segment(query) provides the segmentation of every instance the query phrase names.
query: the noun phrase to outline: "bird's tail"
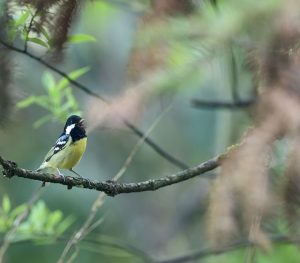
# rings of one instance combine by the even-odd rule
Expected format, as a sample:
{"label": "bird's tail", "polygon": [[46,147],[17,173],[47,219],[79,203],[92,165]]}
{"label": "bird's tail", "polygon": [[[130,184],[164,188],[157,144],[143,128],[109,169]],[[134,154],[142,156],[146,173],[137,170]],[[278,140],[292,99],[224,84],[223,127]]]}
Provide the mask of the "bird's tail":
{"label": "bird's tail", "polygon": [[43,162],[38,169],[35,170],[38,172],[43,172],[41,171],[46,172],[50,172],[56,170],[56,168],[55,168],[51,166],[50,166],[48,162]]}
{"label": "bird's tail", "polygon": [[38,169],[35,170],[38,172],[39,172],[47,168],[48,166],[46,162],[43,162]]}

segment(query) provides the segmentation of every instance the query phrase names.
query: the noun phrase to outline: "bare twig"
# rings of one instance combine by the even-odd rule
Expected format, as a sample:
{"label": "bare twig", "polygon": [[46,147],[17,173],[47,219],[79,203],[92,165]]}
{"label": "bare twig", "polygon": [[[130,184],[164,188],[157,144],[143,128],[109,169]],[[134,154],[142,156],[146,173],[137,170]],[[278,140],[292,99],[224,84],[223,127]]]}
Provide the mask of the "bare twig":
{"label": "bare twig", "polygon": [[[158,263],[174,263],[193,262],[198,259],[210,256],[217,255],[218,255],[232,251],[247,247],[253,247],[256,245],[254,242],[247,240],[242,240],[233,243],[227,246],[217,249],[212,249],[208,248],[193,252],[192,253],[181,256],[174,258],[158,260],[154,260],[153,262]],[[286,236],[279,235],[277,236],[269,237],[269,238],[273,243],[292,244],[299,244],[300,242],[300,237],[294,238],[290,238]]]}
{"label": "bare twig", "polygon": [[[111,248],[113,248],[125,251],[140,259],[144,262],[153,262],[153,261],[152,257],[142,250],[132,245],[125,243],[121,241],[112,239],[108,240],[101,240],[101,235],[99,240],[99,235],[97,235],[97,238],[86,238],[83,243],[89,245],[87,246],[95,245],[103,247],[103,246]],[[37,238],[42,239],[40,238],[44,238],[40,235],[34,236],[33,234],[32,239],[19,239],[15,240],[12,242],[14,245],[18,245],[31,244],[34,239]],[[69,240],[70,237],[66,236],[60,236],[55,239],[55,241],[53,241],[53,237],[51,237],[51,241],[57,243],[61,243],[61,242]],[[0,243],[4,243],[4,239],[0,239]],[[45,240],[47,240],[48,236],[45,236]],[[49,243],[45,243],[48,244],[49,246]]]}
{"label": "bare twig", "polygon": [[[181,256],[171,258],[159,259],[155,259],[147,253],[135,247],[121,242],[109,241],[105,241],[94,239],[87,238],[83,241],[88,244],[102,245],[112,247],[123,249],[139,257],[145,261],[142,262],[161,263],[179,263],[194,262],[202,258],[220,255],[233,251],[249,247],[253,247],[257,245],[253,242],[248,240],[242,240],[234,242],[228,245],[218,249],[204,248],[197,251],[191,252]],[[287,236],[283,235],[275,235],[267,237],[271,240],[273,244],[292,245],[300,245],[300,237],[295,237],[291,238]],[[30,242],[30,240],[18,240],[13,242],[15,244],[22,244]],[[61,236],[57,240],[57,242],[68,240],[70,238]]]}
{"label": "bare twig", "polygon": [[[27,51],[11,45],[0,38],[0,43],[7,48],[23,55],[27,56],[43,65],[68,80],[73,86],[78,88],[83,91],[89,95],[97,98],[108,104],[111,102],[105,98],[82,84],[74,80],[68,76],[68,74],[57,68],[41,58]],[[185,169],[189,167],[188,165],[183,162],[179,160],[163,149],[150,138],[146,138],[145,143],[147,144],[162,157],[167,160],[174,165],[181,169]],[[144,136],[143,132],[130,122],[127,120],[122,118],[123,121],[128,128],[135,134],[140,137],[140,138]]]}
{"label": "bare twig", "polygon": [[[148,137],[145,138],[145,143],[146,143],[153,149],[161,156],[168,161],[176,166],[181,169],[187,169],[189,166],[180,160],[176,158],[163,149],[155,143]],[[145,137],[144,134],[144,133],[131,123],[125,120],[124,123],[125,121],[126,126],[132,130],[133,132],[141,138]]]}
{"label": "bare twig", "polygon": [[11,229],[8,231],[4,237],[0,250],[0,263],[2,263],[4,259],[4,255],[9,247],[18,229],[23,221],[25,220],[36,201],[37,201],[44,190],[44,188],[40,187],[34,192],[30,199],[27,203],[26,209],[16,218]]}
{"label": "bare twig", "polygon": [[232,100],[234,100],[230,102],[226,101],[205,100],[199,99],[193,99],[191,102],[193,107],[203,109],[212,109],[216,110],[221,109],[234,110],[247,108],[253,105],[256,101],[256,97],[251,98],[246,100],[242,100],[239,95],[238,92],[238,72],[236,58],[232,48],[230,54],[231,55],[230,59],[231,69],[231,90]]}
{"label": "bare twig", "polygon": [[239,109],[243,109],[252,106],[255,102],[257,100],[253,99],[243,100],[231,102],[220,101],[220,102],[215,101],[211,101],[198,99],[193,99],[191,102],[193,107],[203,109],[214,109],[216,110],[221,109],[234,110]]}
{"label": "bare twig", "polygon": [[32,28],[34,21],[34,20],[38,13],[38,10],[36,10],[34,14],[33,14],[29,23],[29,25],[27,29],[26,30],[26,34],[24,44],[24,52],[27,52],[28,46],[29,35],[32,29]]}
{"label": "bare twig", "polygon": [[134,246],[118,241],[102,241],[91,239],[88,238],[83,241],[90,244],[102,245],[120,249],[127,251],[129,253],[130,253],[143,260],[142,262],[153,262],[153,260],[151,256],[145,252],[138,248]]}
{"label": "bare twig", "polygon": [[231,92],[233,101],[236,102],[240,101],[240,97],[238,91],[238,72],[236,59],[233,48],[231,48],[230,56],[231,56],[230,62],[231,68]]}
{"label": "bare twig", "polygon": [[100,99],[105,102],[109,102],[107,100],[98,94],[76,81],[69,77],[68,74],[57,68],[41,58],[23,49],[11,45],[0,38],[0,43],[7,48],[18,53],[25,55],[38,62],[44,66],[50,69],[54,72],[58,74],[68,80],[71,84],[80,89],[86,93],[99,99]]}

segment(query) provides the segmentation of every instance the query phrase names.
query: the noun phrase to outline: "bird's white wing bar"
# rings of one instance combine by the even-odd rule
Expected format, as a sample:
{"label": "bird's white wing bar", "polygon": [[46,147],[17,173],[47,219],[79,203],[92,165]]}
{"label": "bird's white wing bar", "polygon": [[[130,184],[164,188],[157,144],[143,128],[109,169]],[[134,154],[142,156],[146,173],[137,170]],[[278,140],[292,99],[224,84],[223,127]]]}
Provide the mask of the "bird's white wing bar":
{"label": "bird's white wing bar", "polygon": [[48,162],[54,154],[55,154],[63,149],[66,145],[69,139],[70,135],[64,134],[59,137],[59,138],[56,142],[54,146],[52,148],[53,150],[52,153],[50,149],[50,153],[49,151],[48,155],[45,161]]}

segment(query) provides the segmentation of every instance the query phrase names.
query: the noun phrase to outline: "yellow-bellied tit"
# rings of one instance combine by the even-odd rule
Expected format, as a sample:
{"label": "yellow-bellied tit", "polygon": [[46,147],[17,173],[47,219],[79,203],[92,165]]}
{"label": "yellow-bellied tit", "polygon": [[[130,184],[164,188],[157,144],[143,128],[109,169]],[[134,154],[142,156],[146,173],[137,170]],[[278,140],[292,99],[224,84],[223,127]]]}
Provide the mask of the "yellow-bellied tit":
{"label": "yellow-bellied tit", "polygon": [[48,170],[57,170],[60,176],[64,175],[60,173],[59,169],[67,169],[71,171],[81,177],[81,176],[74,171],[73,168],[81,159],[86,149],[87,137],[85,129],[82,118],[76,115],[71,115],[67,120],[63,132],[58,139],[55,144],[50,150],[47,154],[43,162],[37,171]]}

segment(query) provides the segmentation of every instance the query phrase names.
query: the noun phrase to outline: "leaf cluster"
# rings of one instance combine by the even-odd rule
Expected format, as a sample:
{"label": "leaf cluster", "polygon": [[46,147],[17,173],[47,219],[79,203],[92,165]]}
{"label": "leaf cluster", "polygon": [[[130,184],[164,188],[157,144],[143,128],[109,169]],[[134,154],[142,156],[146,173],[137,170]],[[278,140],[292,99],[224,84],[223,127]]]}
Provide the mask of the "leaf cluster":
{"label": "leaf cluster", "polygon": [[[42,23],[41,16],[45,14],[40,10],[28,4],[23,5],[12,5],[15,7],[11,9],[12,14],[11,18],[8,23],[7,40],[9,43],[13,43],[19,38],[26,43],[33,43],[41,47],[46,49],[47,52],[53,52],[56,47],[53,34],[51,34],[51,28],[48,23]],[[84,34],[74,34],[66,36],[66,39],[64,43],[69,44],[88,42],[95,42],[96,38],[88,34]]]}
{"label": "leaf cluster", "polygon": [[[47,207],[44,201],[40,200],[31,208],[28,217],[22,222],[18,228],[16,233],[13,237],[13,240],[9,240],[12,242],[18,242],[28,240],[34,241],[39,243],[50,242],[54,241],[64,233],[71,225],[74,221],[74,216],[64,216],[62,211],[58,210],[52,211]],[[18,206],[13,208],[10,200],[8,196],[4,195],[0,209],[0,233],[4,234],[12,228],[16,222],[16,219],[25,212],[28,208],[26,204],[22,204]]]}
{"label": "leaf cluster", "polygon": [[[21,109],[27,108],[32,105],[37,105],[43,108],[49,112],[48,114],[39,119],[34,123],[34,127],[39,127],[47,122],[51,120],[58,120],[64,122],[67,118],[69,116],[73,114],[80,115],[81,113],[77,101],[74,96],[71,88],[69,85],[69,80],[63,78],[58,81],[56,81],[53,75],[46,70],[42,76],[42,80],[43,86],[46,92],[46,95],[36,96],[38,95],[32,95],[18,102],[17,107]],[[70,79],[74,80],[85,74],[89,69],[88,67],[84,67],[71,72],[68,75]]]}

